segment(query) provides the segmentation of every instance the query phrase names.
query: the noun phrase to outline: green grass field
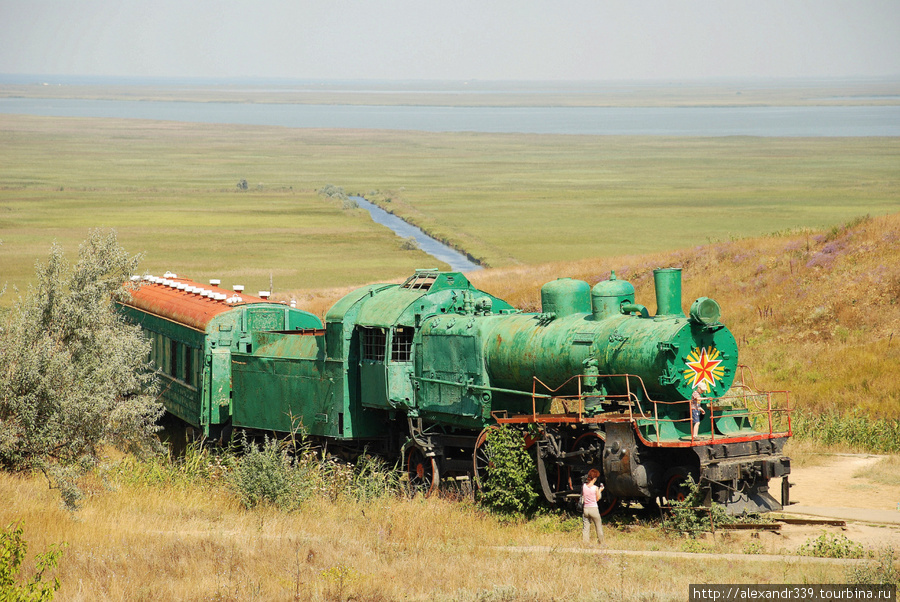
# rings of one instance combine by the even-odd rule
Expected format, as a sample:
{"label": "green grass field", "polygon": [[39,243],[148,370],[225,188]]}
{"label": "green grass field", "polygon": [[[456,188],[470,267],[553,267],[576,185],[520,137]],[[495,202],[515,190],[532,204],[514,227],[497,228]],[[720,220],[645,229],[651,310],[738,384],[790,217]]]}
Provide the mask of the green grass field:
{"label": "green grass field", "polygon": [[[399,238],[370,222],[365,212],[345,211],[313,192],[329,182],[353,192],[370,193],[385,206],[495,267],[657,251],[805,226],[831,226],[861,214],[885,214],[900,207],[900,138],[830,139],[613,137],[321,130],[174,123],[131,120],[50,118],[4,115],[0,117],[0,270],[3,282],[20,287],[29,281],[35,260],[45,256],[53,240],[72,252],[91,227],[115,227],[126,250],[146,253],[145,269],[153,273],[171,270],[199,279],[215,277],[242,279],[249,289],[268,288],[270,273],[277,291],[348,285],[399,277],[413,269],[437,263],[425,254],[401,250]],[[237,191],[239,179],[248,179],[248,191]],[[0,303],[10,304],[9,292]]]}

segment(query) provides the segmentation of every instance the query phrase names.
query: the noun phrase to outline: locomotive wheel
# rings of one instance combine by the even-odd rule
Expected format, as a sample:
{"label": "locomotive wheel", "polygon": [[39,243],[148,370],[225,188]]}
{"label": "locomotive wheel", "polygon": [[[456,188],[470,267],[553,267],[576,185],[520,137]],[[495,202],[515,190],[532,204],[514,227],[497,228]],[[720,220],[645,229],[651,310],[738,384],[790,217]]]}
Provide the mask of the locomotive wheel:
{"label": "locomotive wheel", "polygon": [[690,488],[686,482],[689,476],[689,472],[686,468],[678,467],[670,470],[666,473],[665,482],[666,482],[665,497],[668,503],[676,501],[683,502],[690,493]]}
{"label": "locomotive wheel", "polygon": [[[601,472],[600,481],[605,480],[602,459],[602,451],[605,444],[605,433],[592,431],[580,435],[572,445],[571,452],[590,448],[599,442],[601,446],[600,450],[581,456],[581,462],[589,467],[582,472],[573,472],[571,467],[568,472],[569,487],[580,492],[581,481],[586,475],[590,468],[595,468]],[[605,516],[613,512],[620,504],[620,499],[604,492],[598,502],[598,508],[601,516]]]}
{"label": "locomotive wheel", "polygon": [[439,486],[440,479],[437,461],[434,457],[427,457],[421,449],[417,446],[411,446],[407,452],[406,459],[407,472],[411,490],[415,492],[420,491],[427,497],[436,492]]}
{"label": "locomotive wheel", "polygon": [[557,493],[566,488],[567,482],[567,472],[551,457],[543,457],[544,445],[542,442],[537,442],[532,453],[532,457],[537,466],[539,479],[544,496],[549,502],[554,504],[558,502]]}
{"label": "locomotive wheel", "polygon": [[486,428],[481,432],[476,440],[473,456],[473,465],[475,486],[480,489],[482,486],[482,479],[486,476],[486,471],[492,464],[490,459],[486,453],[486,445],[488,433],[500,427],[495,426],[491,426]]}

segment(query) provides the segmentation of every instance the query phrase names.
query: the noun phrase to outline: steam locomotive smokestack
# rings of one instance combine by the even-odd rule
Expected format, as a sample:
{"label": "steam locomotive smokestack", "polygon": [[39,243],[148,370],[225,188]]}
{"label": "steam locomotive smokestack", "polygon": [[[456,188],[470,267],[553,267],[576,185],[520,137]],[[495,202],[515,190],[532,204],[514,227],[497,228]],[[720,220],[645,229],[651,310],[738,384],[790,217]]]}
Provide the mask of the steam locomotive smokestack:
{"label": "steam locomotive smokestack", "polygon": [[682,297],[682,281],[680,268],[663,268],[653,270],[657,305],[657,316],[663,316],[684,317],[681,303]]}

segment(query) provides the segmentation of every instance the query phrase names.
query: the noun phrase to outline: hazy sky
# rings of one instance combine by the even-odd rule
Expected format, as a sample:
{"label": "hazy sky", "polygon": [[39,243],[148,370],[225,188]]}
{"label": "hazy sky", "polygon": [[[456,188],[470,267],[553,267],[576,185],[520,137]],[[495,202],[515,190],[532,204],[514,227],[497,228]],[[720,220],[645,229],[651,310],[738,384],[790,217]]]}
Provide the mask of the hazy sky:
{"label": "hazy sky", "polygon": [[684,79],[711,77],[796,77],[900,75],[900,0],[687,0],[641,1],[419,0],[0,0],[0,73],[151,76],[264,77],[331,79]]}

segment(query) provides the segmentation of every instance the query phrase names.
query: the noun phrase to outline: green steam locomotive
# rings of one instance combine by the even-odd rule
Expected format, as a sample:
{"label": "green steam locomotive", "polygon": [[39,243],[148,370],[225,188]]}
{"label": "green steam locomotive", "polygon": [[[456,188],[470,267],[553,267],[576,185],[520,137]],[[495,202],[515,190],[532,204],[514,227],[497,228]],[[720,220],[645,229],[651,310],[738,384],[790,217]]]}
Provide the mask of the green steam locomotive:
{"label": "green steam locomotive", "polygon": [[[503,300],[475,288],[461,273],[419,269],[401,284],[374,284],[352,291],[328,310],[324,326],[315,315],[270,300],[264,290],[257,297],[221,288],[216,280],[205,286],[173,275],[142,277],[130,301],[120,308],[153,340],[151,358],[159,369],[167,411],[210,438],[227,436],[232,429],[285,433],[300,428],[350,457],[365,450],[402,459],[411,481],[430,494],[449,478],[477,483],[486,466],[485,443],[489,430],[506,424],[523,430],[525,444],[533,451],[544,496],[552,503],[566,504],[576,496],[586,471],[597,467],[606,486],[604,514],[623,501],[651,505],[684,497],[687,476],[701,483],[708,497],[734,513],[777,510],[788,503],[790,461],[782,452],[791,431],[788,393],[756,390],[739,360],[736,339],[720,321],[720,305],[705,296],[694,301],[686,315],[682,310],[680,269],[654,270],[657,314],[635,302],[635,287],[614,275],[591,288],[586,282],[564,278],[543,285],[541,313],[521,313]],[[781,477],[780,500],[769,489],[771,480]],[[691,412],[691,397],[698,397],[703,413]]]}

